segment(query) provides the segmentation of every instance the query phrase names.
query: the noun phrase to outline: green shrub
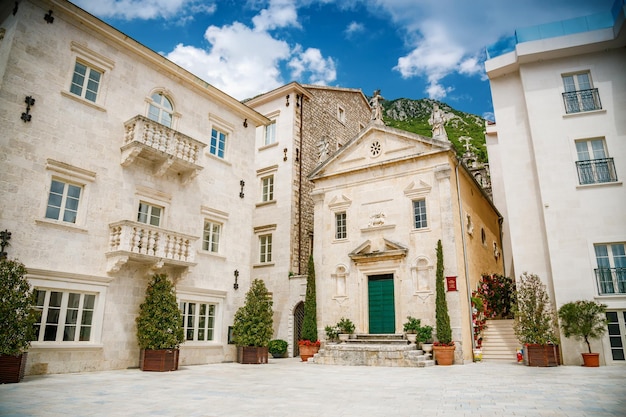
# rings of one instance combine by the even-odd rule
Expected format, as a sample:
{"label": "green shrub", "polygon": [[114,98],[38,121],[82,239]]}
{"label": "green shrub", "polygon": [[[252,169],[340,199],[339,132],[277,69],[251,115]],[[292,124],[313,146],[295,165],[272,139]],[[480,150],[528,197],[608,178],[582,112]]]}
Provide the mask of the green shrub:
{"label": "green shrub", "polygon": [[549,343],[558,344],[558,338],[555,331],[556,327],[556,317],[545,286],[537,275],[533,274],[529,274],[525,272],[520,278],[520,284],[517,289],[517,302],[513,305],[514,321],[514,331],[519,341],[523,344],[547,344]]}
{"label": "green shrub", "polygon": [[336,326],[338,333],[343,334],[350,334],[354,333],[355,327],[354,323],[349,319],[345,318],[342,317]]}
{"label": "green shrub", "polygon": [[233,339],[236,345],[240,346],[267,347],[272,336],[273,332],[273,315],[272,308],[273,302],[263,280],[259,279],[255,279],[246,295],[246,300],[244,305],[238,309],[234,317],[233,334]]}
{"label": "green shrub", "polygon": [[407,333],[413,333],[417,334],[419,331],[421,327],[421,320],[417,318],[415,318],[411,316],[407,316],[407,321],[404,323],[403,327],[403,331]]}
{"label": "green shrub", "polygon": [[273,339],[275,340],[270,340],[268,344],[268,352],[274,356],[282,356],[286,354],[288,348],[288,344],[285,340],[279,339]]}
{"label": "green shrub", "polygon": [[589,339],[593,339],[598,338],[604,334],[607,329],[607,320],[605,316],[607,305],[594,301],[578,300],[580,301],[570,302],[565,304],[559,309],[558,314],[563,332],[566,337],[572,337],[583,340],[587,344],[588,352],[592,354]]}
{"label": "green shrub", "polygon": [[317,342],[318,338],[317,327],[316,302],[316,292],[315,273],[313,257],[311,254],[308,261],[307,274],[307,283],[304,307],[304,315],[300,338],[302,340],[307,340],[311,342]]}

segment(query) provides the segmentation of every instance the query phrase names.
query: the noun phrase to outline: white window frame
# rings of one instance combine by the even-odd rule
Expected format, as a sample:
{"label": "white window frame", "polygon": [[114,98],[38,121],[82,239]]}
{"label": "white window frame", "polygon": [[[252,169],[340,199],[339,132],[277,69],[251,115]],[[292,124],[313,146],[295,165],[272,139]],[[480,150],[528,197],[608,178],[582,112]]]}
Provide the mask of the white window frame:
{"label": "white window frame", "polygon": [[[220,253],[220,245],[222,234],[223,224],[209,219],[205,219],[202,237],[202,251],[218,254]],[[207,230],[207,226],[209,226],[209,230]],[[217,227],[217,234],[215,228]]]}
{"label": "white window frame", "polygon": [[[166,228],[167,224],[167,217],[169,214],[170,203],[172,198],[170,194],[143,186],[136,186],[134,211],[132,219],[136,222],[141,224],[145,224],[153,227]],[[156,207],[161,209],[161,213],[159,217],[159,226],[152,225],[150,222],[142,222],[138,219],[140,204],[145,204],[151,207]],[[151,208],[149,212],[151,214]]]}
{"label": "white window frame", "polygon": [[[204,341],[196,340],[186,340],[187,336],[185,327],[185,340],[181,347],[183,349],[190,347],[207,347],[219,345],[223,344],[223,331],[224,327],[223,318],[223,314],[227,292],[225,291],[202,289],[193,287],[177,286],[176,289],[177,300],[179,304],[179,309],[181,303],[209,304],[215,306],[215,310],[213,332],[213,339]],[[194,330],[194,335],[197,335],[197,326]],[[182,324],[186,326],[187,322]]]}
{"label": "white window frame", "polygon": [[339,105],[337,105],[337,119],[343,124],[347,123],[346,122],[346,112],[345,108]]}
{"label": "white window frame", "polygon": [[[137,212],[137,222],[140,223],[156,227],[161,227],[162,220],[165,216],[165,208],[159,205],[154,204],[140,199]],[[147,212],[142,212],[142,207],[147,208]],[[152,219],[157,219],[157,224],[152,223]],[[145,219],[140,218],[145,215]],[[158,215],[156,212],[158,209]]]}
{"label": "white window frame", "polygon": [[[115,65],[114,61],[76,42],[72,41],[70,47],[72,55],[71,66],[68,71],[67,85],[66,89],[60,91],[62,95],[93,107],[101,111],[105,111],[104,105],[108,88],[109,74],[113,69]],[[71,92],[76,65],[77,62],[83,65],[90,69],[101,73],[95,102],[85,98],[85,85],[83,82],[83,87],[80,95]]]}
{"label": "white window frame", "polygon": [[[56,291],[66,293],[72,293],[91,294],[95,295],[94,306],[92,316],[90,341],[55,341],[42,341],[44,332],[40,331],[40,339],[30,343],[33,348],[71,348],[80,347],[87,348],[91,347],[96,348],[101,348],[103,325],[108,285],[114,280],[114,277],[104,277],[37,269],[33,268],[29,268],[27,277],[33,288],[48,291]],[[63,313],[59,319],[59,323],[64,322],[65,316]],[[56,335],[63,334],[59,328]]]}
{"label": "white window frame", "polygon": [[[179,115],[175,110],[175,105],[170,92],[163,89],[157,89],[150,94],[146,99],[146,117],[151,120],[161,124],[171,129],[175,129],[177,120]],[[163,100],[167,100],[170,106],[170,108],[163,104],[155,101],[155,96],[160,96]],[[163,120],[163,115],[167,113],[170,117],[169,124]],[[153,108],[157,114],[156,119],[151,117],[151,115]]]}
{"label": "white window frame", "polygon": [[[597,269],[606,268],[614,269],[615,268],[624,268],[616,265],[621,264],[626,263],[626,255],[622,255],[626,253],[626,242],[621,242],[604,242],[594,243],[593,248]],[[620,277],[615,270],[615,275],[611,274],[605,282],[611,282],[611,291],[601,291],[601,288],[597,288],[598,294],[602,296],[622,295],[626,294],[626,285],[619,279]],[[608,261],[608,267],[606,264],[601,266],[600,261],[601,258],[598,252],[598,247],[603,247],[606,249],[607,255],[601,257],[607,261]],[[597,286],[601,286],[599,282],[596,282]],[[616,259],[621,259],[617,263]],[[621,248],[621,254],[619,253]]]}
{"label": "white window frame", "polygon": [[[424,196],[423,198],[417,198],[412,200],[412,226],[414,230],[423,230],[428,229],[429,225],[428,220],[428,211],[427,200]],[[418,220],[416,217],[416,203],[421,203],[423,204],[423,208],[420,212],[420,219],[419,221],[420,225],[418,225]],[[420,224],[425,223],[424,226]]]}
{"label": "white window frame", "polygon": [[259,264],[265,264],[272,263],[272,254],[273,236],[272,232],[267,234],[263,234],[259,236]]}
{"label": "white window frame", "polygon": [[[209,114],[209,120],[210,124],[208,145],[205,149],[209,156],[221,160],[228,160],[228,155],[230,143],[234,130],[234,125],[219,117],[213,114]],[[214,147],[213,140],[214,132],[221,133],[224,137],[224,144],[221,156],[220,154],[219,147],[219,136],[218,141]],[[211,150],[215,147],[215,151]]]}
{"label": "white window frame", "polygon": [[334,213],[335,215],[335,240],[343,240],[347,239],[347,211],[339,211]]}
{"label": "white window frame", "polygon": [[261,197],[262,195],[261,201],[264,203],[271,202],[275,200],[274,195],[274,176],[273,174],[261,178]]}
{"label": "white window frame", "polygon": [[[82,228],[86,223],[86,214],[89,198],[90,184],[96,179],[96,173],[58,161],[49,158],[46,163],[47,179],[47,187],[41,217],[37,222],[66,226],[72,228]],[[60,218],[55,219],[47,217],[48,204],[51,191],[52,181],[56,181],[75,186],[81,187],[81,194],[79,198],[75,222],[71,222],[63,221],[63,212],[65,208],[65,199],[62,203]],[[67,190],[66,186],[63,191]]]}
{"label": "white window frame", "polygon": [[[101,88],[101,83],[104,73],[103,71],[99,70],[80,60],[76,60],[74,67],[74,70],[70,87],[70,93],[74,94],[81,98],[92,102],[97,103],[98,94]],[[78,77],[82,77],[82,82],[78,83]],[[84,69],[84,73],[79,72],[79,68]]]}
{"label": "white window frame", "polygon": [[270,124],[264,126],[264,146],[268,146],[277,143],[277,122],[276,120],[272,120]]}
{"label": "white window frame", "polygon": [[[45,218],[52,221],[75,224],[77,219],[80,206],[80,201],[84,188],[82,184],[72,183],[56,177],[51,179],[46,208]],[[58,206],[51,203],[54,195],[60,197],[60,201]],[[57,215],[54,217],[49,216],[50,210],[54,210],[58,211]],[[62,185],[62,189],[60,192],[56,189],[58,184]],[[73,195],[76,188],[78,191],[78,196]],[[73,218],[68,219],[68,215],[71,216],[74,214]],[[72,207],[75,200],[75,208]]]}

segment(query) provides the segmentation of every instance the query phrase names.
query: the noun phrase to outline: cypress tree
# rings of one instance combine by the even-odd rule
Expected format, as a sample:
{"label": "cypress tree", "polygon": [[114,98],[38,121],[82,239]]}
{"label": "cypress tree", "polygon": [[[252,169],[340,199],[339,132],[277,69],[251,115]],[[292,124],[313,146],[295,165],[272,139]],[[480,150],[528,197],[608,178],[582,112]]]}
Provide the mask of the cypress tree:
{"label": "cypress tree", "polygon": [[316,297],[315,274],[314,264],[312,255],[311,254],[308,261],[307,274],[307,284],[304,307],[304,316],[300,339],[314,342],[318,341],[316,308]]}
{"label": "cypress tree", "polygon": [[443,253],[441,241],[440,239],[437,244],[437,258],[436,281],[436,333],[438,342],[445,344],[450,344],[452,341],[452,334],[445,292],[444,279]]}
{"label": "cypress tree", "polygon": [[267,347],[273,335],[273,313],[272,308],[273,302],[270,294],[263,280],[259,279],[255,279],[246,295],[246,300],[244,305],[238,309],[234,317],[233,334],[234,343],[239,346]]}

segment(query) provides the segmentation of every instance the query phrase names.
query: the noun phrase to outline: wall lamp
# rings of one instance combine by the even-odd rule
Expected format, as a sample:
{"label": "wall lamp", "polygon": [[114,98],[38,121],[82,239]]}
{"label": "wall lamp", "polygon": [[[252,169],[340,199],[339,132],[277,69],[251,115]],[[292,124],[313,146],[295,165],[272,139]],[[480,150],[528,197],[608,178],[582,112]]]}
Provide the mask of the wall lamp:
{"label": "wall lamp", "polygon": [[244,198],[244,188],[245,184],[244,180],[240,180],[240,185],[241,189],[239,195],[240,198]]}
{"label": "wall lamp", "polygon": [[290,103],[289,102],[290,95],[286,95],[286,107],[289,107]]}
{"label": "wall lamp", "polygon": [[53,10],[49,10],[47,14],[44,16],[44,20],[49,24],[52,24],[54,20],[54,17],[52,17]]}
{"label": "wall lamp", "polygon": [[31,114],[29,114],[31,108],[34,104],[35,103],[35,99],[28,95],[25,99],[25,103],[27,104],[26,111],[22,113],[21,118],[24,122],[30,122],[31,120]]}
{"label": "wall lamp", "polygon": [[243,123],[243,127],[246,128],[248,127],[247,119],[248,118],[244,119]]}
{"label": "wall lamp", "polygon": [[8,239],[9,241],[11,238],[11,234],[12,233],[7,230],[3,231],[0,231],[0,259],[5,259],[7,258],[7,254],[4,250],[5,247],[9,245]]}
{"label": "wall lamp", "polygon": [[239,271],[237,269],[234,272],[235,281],[233,287],[236,291],[239,287],[238,281]]}
{"label": "wall lamp", "polygon": [[285,148],[283,149],[284,155],[283,161],[287,161],[288,157],[287,156],[288,148]]}

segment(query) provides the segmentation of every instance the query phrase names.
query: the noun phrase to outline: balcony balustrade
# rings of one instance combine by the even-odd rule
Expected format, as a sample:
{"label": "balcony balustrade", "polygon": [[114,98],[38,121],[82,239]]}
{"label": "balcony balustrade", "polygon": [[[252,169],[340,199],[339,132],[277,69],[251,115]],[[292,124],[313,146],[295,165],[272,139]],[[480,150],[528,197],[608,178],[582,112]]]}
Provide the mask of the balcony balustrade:
{"label": "balcony balustrade", "polygon": [[583,185],[612,182],[617,182],[617,176],[614,163],[613,158],[603,158],[601,159],[587,160],[577,161],[576,164],[579,180],[579,184]]}
{"label": "balcony balustrade", "polygon": [[594,87],[594,89],[581,90],[577,91],[565,92],[563,94],[563,98],[567,114],[584,112],[602,109],[598,89]]}
{"label": "balcony balustrade", "polygon": [[200,238],[133,221],[120,221],[109,225],[110,232],[109,241],[109,251],[106,256],[109,260],[108,272],[117,272],[126,262],[131,261],[153,264],[153,269],[158,269],[164,266],[185,267],[194,266],[195,253],[194,242]]}
{"label": "balcony balustrade", "polygon": [[620,268],[599,268],[594,270],[595,272],[598,288],[599,295],[603,295],[626,294],[626,268],[622,267]]}
{"label": "balcony balustrade", "polygon": [[194,139],[143,116],[138,115],[125,123],[124,144],[121,148],[122,154],[122,166],[129,166],[139,157],[155,163],[154,175],[161,176],[170,171],[181,173],[184,184],[194,178],[203,168],[200,163],[202,151],[206,144]]}

